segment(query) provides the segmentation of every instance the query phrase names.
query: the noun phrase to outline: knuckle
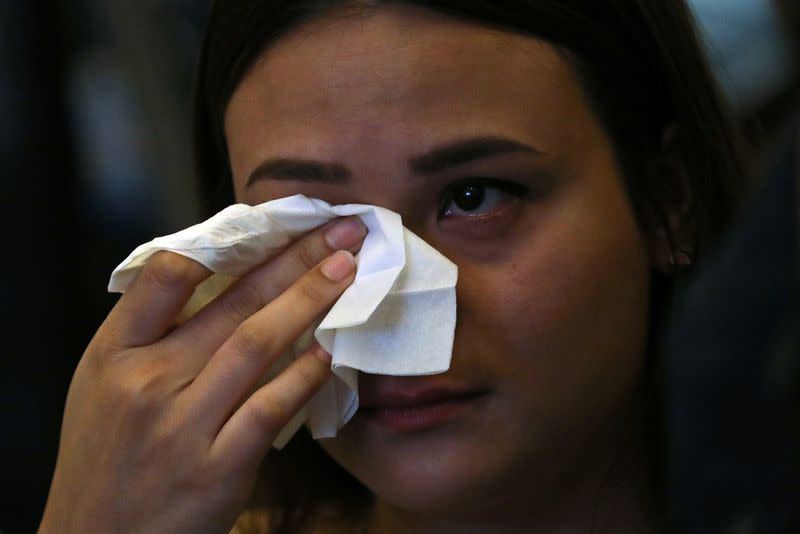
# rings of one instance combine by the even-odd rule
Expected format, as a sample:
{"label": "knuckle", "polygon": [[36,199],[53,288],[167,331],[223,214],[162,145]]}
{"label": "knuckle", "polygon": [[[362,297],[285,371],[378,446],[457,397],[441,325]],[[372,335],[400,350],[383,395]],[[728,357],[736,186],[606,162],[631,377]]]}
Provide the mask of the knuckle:
{"label": "knuckle", "polygon": [[181,429],[170,421],[163,421],[162,424],[156,426],[152,430],[150,441],[152,450],[151,457],[167,457],[174,458],[179,457],[183,443],[181,439]]}
{"label": "knuckle", "polygon": [[298,362],[297,372],[302,381],[303,384],[314,385],[321,381],[323,374],[321,371],[322,367],[320,360],[316,358],[312,359],[305,359]]}
{"label": "knuckle", "polygon": [[221,305],[225,315],[235,322],[239,322],[252,315],[261,308],[262,304],[258,291],[246,290],[248,291],[238,291],[224,294],[221,300]]}
{"label": "knuckle", "polygon": [[159,396],[157,393],[159,380],[151,374],[142,372],[127,376],[116,385],[115,390],[115,395],[116,404],[126,412],[134,414],[148,413],[155,407]]}
{"label": "knuckle", "polygon": [[243,323],[236,331],[232,339],[236,352],[241,354],[248,355],[257,354],[261,352],[265,349],[267,342],[255,327],[248,323]]}
{"label": "knuckle", "polygon": [[144,279],[152,286],[159,288],[170,288],[187,284],[187,278],[191,269],[191,260],[170,252],[163,252],[155,255],[145,266],[143,272]]}
{"label": "knuckle", "polygon": [[127,352],[125,348],[115,339],[119,336],[105,335],[97,335],[90,342],[81,359],[81,365],[90,366],[91,372],[100,372],[105,368],[109,361],[123,358]]}
{"label": "knuckle", "polygon": [[257,404],[250,408],[247,413],[251,423],[262,432],[273,432],[279,430],[288,422],[290,415],[288,408],[285,404],[276,399],[270,399],[269,401]]}
{"label": "knuckle", "polygon": [[314,268],[324,257],[325,253],[320,245],[322,239],[320,236],[314,235],[300,243],[297,247],[294,255],[299,267],[304,271],[308,271]]}
{"label": "knuckle", "polygon": [[330,297],[318,280],[318,277],[310,276],[305,277],[299,281],[296,286],[296,289],[300,297],[315,307],[324,307],[330,304]]}

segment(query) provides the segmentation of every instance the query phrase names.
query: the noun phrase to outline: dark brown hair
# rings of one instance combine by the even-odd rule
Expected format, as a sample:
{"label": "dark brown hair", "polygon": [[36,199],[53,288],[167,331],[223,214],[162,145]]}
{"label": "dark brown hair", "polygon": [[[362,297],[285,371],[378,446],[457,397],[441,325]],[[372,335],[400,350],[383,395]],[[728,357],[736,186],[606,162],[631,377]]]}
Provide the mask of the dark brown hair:
{"label": "dark brown hair", "polygon": [[[224,114],[234,90],[257,58],[274,42],[304,22],[344,9],[368,9],[393,2],[424,7],[456,18],[540,38],[557,47],[574,67],[589,101],[611,139],[624,176],[629,195],[642,224],[658,224],[668,229],[661,208],[683,193],[673,176],[682,175],[690,192],[694,248],[696,253],[715,241],[729,221],[745,173],[737,133],[713,81],[697,39],[689,10],[682,1],[624,0],[363,0],[218,0],[213,6],[199,64],[194,113],[194,136],[197,171],[209,215],[234,201],[224,128]],[[367,491],[331,460],[305,434],[278,453],[271,452],[264,467],[263,501],[270,509],[272,530],[296,531],[299,521],[326,511],[353,512],[370,497]],[[659,327],[665,304],[674,287],[672,281],[657,277],[654,283],[653,332]],[[660,484],[660,418],[654,416],[651,439],[655,478]],[[650,351],[647,382],[654,387],[651,410],[658,412],[656,388],[660,374],[656,351]]]}

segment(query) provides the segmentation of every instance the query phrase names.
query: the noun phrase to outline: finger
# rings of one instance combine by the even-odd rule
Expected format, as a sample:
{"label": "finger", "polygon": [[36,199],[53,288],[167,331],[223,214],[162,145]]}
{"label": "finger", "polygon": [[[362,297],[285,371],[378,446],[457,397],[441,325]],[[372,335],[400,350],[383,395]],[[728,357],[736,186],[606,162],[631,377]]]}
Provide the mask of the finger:
{"label": "finger", "polygon": [[339,250],[305,275],[271,303],[241,324],[232,335],[213,356],[185,392],[188,405],[209,422],[215,432],[264,375],[271,364],[286,351],[290,344],[300,336],[323,311],[329,308],[354,279],[355,261],[351,253]]}
{"label": "finger", "polygon": [[[368,230],[359,217],[348,217],[334,220],[301,238],[284,252],[265,265],[249,273],[181,326],[173,335],[175,343],[194,348],[209,347],[207,351],[184,351],[200,355],[214,353],[233,333],[243,321],[257,312],[283,292],[302,275],[312,269],[324,259],[337,250],[349,250],[354,253],[359,250]],[[207,363],[208,357],[196,359],[191,363],[198,372]]]}
{"label": "finger", "polygon": [[224,425],[215,439],[211,449],[212,458],[217,458],[222,462],[236,460],[241,468],[258,465],[280,432],[326,382],[331,376],[330,367],[331,357],[317,344],[308,350],[272,381],[258,389],[253,395],[246,400]]}
{"label": "finger", "polygon": [[174,327],[175,318],[192,295],[195,289],[200,283],[211,275],[211,271],[196,261],[169,251],[162,251],[153,255],[140,271],[114,307],[101,327],[99,332],[109,337],[111,342],[119,348],[125,348],[149,345],[159,340]]}

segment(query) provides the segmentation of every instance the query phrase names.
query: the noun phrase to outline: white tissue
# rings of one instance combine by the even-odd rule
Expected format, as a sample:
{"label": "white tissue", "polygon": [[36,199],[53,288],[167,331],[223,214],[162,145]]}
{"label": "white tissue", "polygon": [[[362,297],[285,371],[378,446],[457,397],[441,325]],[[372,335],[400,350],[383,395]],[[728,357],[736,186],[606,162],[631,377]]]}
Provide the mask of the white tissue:
{"label": "white tissue", "polygon": [[[314,336],[332,356],[333,379],[324,387],[278,436],[274,446],[281,448],[305,422],[314,438],[333,437],[358,409],[357,371],[389,375],[423,375],[441,373],[449,368],[455,327],[457,266],[403,226],[399,215],[382,207],[354,204],[334,206],[320,200],[297,195],[255,206],[239,204],[231,206],[204,222],[168,236],[160,237],[138,247],[112,273],[108,289],[112,292],[123,292],[151,256],[160,250],[169,250],[197,261],[216,273],[199,287],[185,309],[184,316],[193,313],[220,293],[235,279],[278,253],[295,238],[335,217],[358,215],[370,229],[357,257],[357,271],[354,283],[345,291],[315,330]],[[292,354],[298,355],[311,341],[300,339]],[[289,364],[283,360],[277,368]]]}

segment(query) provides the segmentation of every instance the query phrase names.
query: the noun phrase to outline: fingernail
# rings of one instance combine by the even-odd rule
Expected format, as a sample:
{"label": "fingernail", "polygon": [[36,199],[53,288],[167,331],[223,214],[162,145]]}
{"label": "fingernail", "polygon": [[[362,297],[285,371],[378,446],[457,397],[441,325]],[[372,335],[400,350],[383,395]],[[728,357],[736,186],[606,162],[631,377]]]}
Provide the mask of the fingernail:
{"label": "fingernail", "polygon": [[359,217],[345,219],[339,222],[326,232],[324,238],[329,247],[335,250],[344,250],[349,249],[358,243],[366,235],[367,231],[366,227]]}
{"label": "fingernail", "polygon": [[326,260],[321,266],[321,270],[324,275],[331,280],[337,282],[342,280],[355,270],[355,260],[352,254],[347,251],[340,250],[335,253]]}

